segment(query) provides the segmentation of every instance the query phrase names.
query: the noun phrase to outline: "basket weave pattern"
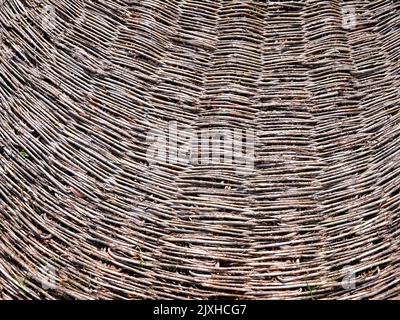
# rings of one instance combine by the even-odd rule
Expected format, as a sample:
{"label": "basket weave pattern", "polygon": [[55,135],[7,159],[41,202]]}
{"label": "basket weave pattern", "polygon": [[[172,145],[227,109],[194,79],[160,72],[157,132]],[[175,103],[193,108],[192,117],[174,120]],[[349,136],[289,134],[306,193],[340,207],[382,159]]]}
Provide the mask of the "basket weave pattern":
{"label": "basket weave pattern", "polygon": [[[51,299],[55,298],[100,299],[182,298],[321,299],[400,298],[400,111],[400,2],[395,0],[270,1],[194,0],[45,0],[0,0],[0,299]],[[149,146],[146,136],[150,129],[166,130],[171,121],[199,130],[247,129],[255,131],[255,168],[247,175],[239,175],[234,164],[149,164],[145,156]],[[43,13],[45,4],[54,10],[50,20]],[[354,9],[353,16],[345,17],[344,6]]]}

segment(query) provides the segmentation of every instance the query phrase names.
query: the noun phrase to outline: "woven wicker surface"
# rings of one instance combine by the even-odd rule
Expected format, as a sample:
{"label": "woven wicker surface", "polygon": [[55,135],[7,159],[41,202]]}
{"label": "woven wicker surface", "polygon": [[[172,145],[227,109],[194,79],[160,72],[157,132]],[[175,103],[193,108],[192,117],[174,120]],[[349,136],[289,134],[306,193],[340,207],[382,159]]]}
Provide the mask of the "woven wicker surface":
{"label": "woven wicker surface", "polygon": [[[317,1],[129,0],[0,0],[0,299],[33,298],[117,299],[122,298],[174,298],[319,299],[400,298],[400,193],[400,114],[399,110],[400,0]],[[243,129],[255,131],[255,169],[244,175],[237,172],[235,164],[149,164],[146,157],[149,146],[146,136],[150,129],[164,130],[172,121],[196,129]]]}

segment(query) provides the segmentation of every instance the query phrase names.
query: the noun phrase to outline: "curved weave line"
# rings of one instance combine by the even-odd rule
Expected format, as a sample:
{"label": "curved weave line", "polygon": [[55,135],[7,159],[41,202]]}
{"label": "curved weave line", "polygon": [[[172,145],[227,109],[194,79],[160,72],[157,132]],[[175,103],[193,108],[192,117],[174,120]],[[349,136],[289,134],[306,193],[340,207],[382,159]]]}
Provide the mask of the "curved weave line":
{"label": "curved weave line", "polygon": [[[400,2],[391,0],[324,1],[186,0],[89,0],[67,1],[0,0],[0,299],[44,299],[65,298],[88,299],[192,298],[301,299],[379,299],[400,298],[399,206],[400,138],[399,88]],[[224,130],[255,130],[255,169],[247,175],[239,174],[235,164],[162,163],[155,166],[148,163],[148,134],[152,129],[167,132],[172,120],[181,128]]]}

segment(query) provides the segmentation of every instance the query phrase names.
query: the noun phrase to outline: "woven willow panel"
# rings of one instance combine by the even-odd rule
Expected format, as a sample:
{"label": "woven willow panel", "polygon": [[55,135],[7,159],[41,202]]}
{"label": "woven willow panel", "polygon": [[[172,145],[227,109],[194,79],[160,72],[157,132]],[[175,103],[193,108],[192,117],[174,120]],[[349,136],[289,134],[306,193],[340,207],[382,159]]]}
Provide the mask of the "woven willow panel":
{"label": "woven willow panel", "polygon": [[[301,1],[205,0],[0,0],[0,299],[115,299],[170,298],[315,299],[400,299],[400,111],[400,0],[307,0]],[[236,149],[225,148],[230,140]],[[222,146],[215,147],[215,136]],[[218,150],[226,156],[219,159]]]}

